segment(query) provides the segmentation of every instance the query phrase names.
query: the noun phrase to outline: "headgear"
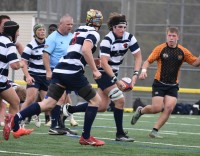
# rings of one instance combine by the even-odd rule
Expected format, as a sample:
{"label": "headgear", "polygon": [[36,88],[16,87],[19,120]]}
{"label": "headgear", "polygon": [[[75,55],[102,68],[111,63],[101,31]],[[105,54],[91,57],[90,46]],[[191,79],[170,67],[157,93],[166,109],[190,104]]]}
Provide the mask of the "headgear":
{"label": "headgear", "polygon": [[3,35],[4,34],[8,36],[11,36],[12,37],[12,41],[15,42],[16,39],[15,38],[16,33],[19,28],[19,26],[16,22],[12,21],[8,21],[4,23],[3,31]]}
{"label": "headgear", "polygon": [[91,9],[87,12],[86,23],[86,25],[91,26],[99,27],[100,28],[103,22],[103,16],[101,12],[97,10]]}

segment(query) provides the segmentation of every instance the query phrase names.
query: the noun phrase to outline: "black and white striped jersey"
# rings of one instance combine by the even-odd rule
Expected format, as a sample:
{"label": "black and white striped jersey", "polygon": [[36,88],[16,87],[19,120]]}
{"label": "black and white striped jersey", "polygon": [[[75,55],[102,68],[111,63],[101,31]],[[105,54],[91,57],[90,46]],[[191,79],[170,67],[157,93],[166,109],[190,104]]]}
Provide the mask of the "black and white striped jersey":
{"label": "black and white striped jersey", "polygon": [[4,83],[7,82],[9,70],[9,64],[11,64],[19,61],[18,57],[17,56],[17,52],[16,54],[17,50],[15,44],[7,37],[3,35],[1,35],[0,38],[0,83]]}
{"label": "black and white striped jersey", "polygon": [[73,74],[84,70],[85,65],[87,64],[83,56],[82,49],[83,44],[85,40],[88,40],[92,42],[93,44],[92,53],[94,53],[97,47],[97,45],[100,39],[100,35],[99,34],[95,29],[94,27],[86,26],[80,26],[74,33],[71,40],[70,44],[67,50],[67,54],[61,58],[58,64],[54,70],[52,71],[56,73],[69,74]]}
{"label": "black and white striped jersey", "polygon": [[[140,51],[140,48],[135,37],[131,34],[127,32],[124,32],[122,39],[121,37],[120,39],[115,36],[111,30],[104,38],[101,42],[100,45],[100,58],[102,55],[110,57],[109,58],[108,64],[109,64],[115,73],[116,72],[119,70],[119,65],[121,65],[127,51],[130,50],[131,53],[134,54]],[[104,71],[102,67],[98,70],[103,71]]]}
{"label": "black and white striped jersey", "polygon": [[46,76],[46,72],[45,68],[43,64],[43,61],[42,56],[45,43],[45,40],[43,43],[39,43],[36,39],[34,39],[26,46],[22,55],[22,59],[26,60],[27,62],[28,60],[28,70],[30,75],[45,76]]}

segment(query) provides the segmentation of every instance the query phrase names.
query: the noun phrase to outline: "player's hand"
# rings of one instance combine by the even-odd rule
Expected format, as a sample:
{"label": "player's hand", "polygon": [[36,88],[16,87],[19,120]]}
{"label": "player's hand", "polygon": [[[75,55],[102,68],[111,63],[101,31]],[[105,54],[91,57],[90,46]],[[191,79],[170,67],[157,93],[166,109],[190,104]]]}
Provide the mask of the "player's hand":
{"label": "player's hand", "polygon": [[140,77],[139,75],[139,79],[144,80],[146,77],[147,79],[147,73],[145,72],[141,72]]}
{"label": "player's hand", "polygon": [[33,85],[35,81],[34,78],[29,75],[29,76],[26,77],[26,80],[27,84],[32,85]]}
{"label": "player's hand", "polygon": [[100,79],[102,75],[98,70],[94,71],[93,72],[93,76],[95,80],[98,79]]}
{"label": "player's hand", "polygon": [[126,87],[122,81],[120,80],[119,79],[116,83],[116,84],[119,89],[119,90],[124,91],[125,87]]}
{"label": "player's hand", "polygon": [[47,71],[46,74],[46,78],[47,80],[51,80],[52,76],[52,71]]}
{"label": "player's hand", "polygon": [[99,58],[94,58],[95,66],[96,64],[97,68],[101,67],[101,59]]}

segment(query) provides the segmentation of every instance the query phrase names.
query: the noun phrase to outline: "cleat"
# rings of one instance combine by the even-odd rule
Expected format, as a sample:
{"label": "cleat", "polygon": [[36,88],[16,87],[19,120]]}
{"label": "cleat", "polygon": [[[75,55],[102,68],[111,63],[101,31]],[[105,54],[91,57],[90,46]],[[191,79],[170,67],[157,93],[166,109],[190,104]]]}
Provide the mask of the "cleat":
{"label": "cleat", "polygon": [[68,128],[61,128],[65,133],[66,131],[66,135],[71,136],[78,135],[77,132],[73,131]]}
{"label": "cleat", "polygon": [[16,139],[22,137],[20,136],[28,135],[34,131],[34,129],[29,129],[22,128],[18,129],[18,131],[14,132],[13,133],[13,137]]}
{"label": "cleat", "polygon": [[3,127],[5,126],[5,123],[4,122],[0,122],[0,126]]}
{"label": "cleat", "polygon": [[149,137],[154,138],[162,138],[164,137],[160,136],[158,132],[154,130],[153,130],[149,133]]}
{"label": "cleat", "polygon": [[49,121],[45,124],[43,125],[50,127],[51,125],[51,121]]}
{"label": "cleat", "polygon": [[73,119],[73,115],[72,113],[70,117],[69,115],[70,125],[73,127],[78,126],[78,124],[74,118]]}
{"label": "cleat", "polygon": [[7,114],[5,117],[5,125],[3,129],[3,136],[5,140],[8,140],[10,135],[11,130],[14,125],[13,118],[15,117],[11,114]]}
{"label": "cleat", "polygon": [[65,135],[68,133],[65,131],[61,128],[50,128],[48,134],[51,135]]}
{"label": "cleat", "polygon": [[67,117],[70,122],[70,125],[73,127],[78,126],[78,124],[74,119],[73,114],[72,114],[68,112],[68,108],[70,104],[66,103],[68,104],[64,104],[61,108],[61,119],[64,124],[64,121]]}
{"label": "cleat", "polygon": [[134,142],[135,140],[134,139],[129,137],[130,136],[125,135],[128,133],[125,133],[121,134],[117,134],[116,137],[115,141],[116,139],[116,141],[129,142]]}
{"label": "cleat", "polygon": [[82,135],[79,141],[80,144],[83,145],[99,146],[103,146],[105,143],[106,142],[93,138],[95,137],[91,136],[87,139],[84,139]]}
{"label": "cleat", "polygon": [[30,124],[31,120],[31,117],[26,117],[24,121],[25,124]]}
{"label": "cleat", "polygon": [[41,125],[41,121],[38,115],[36,115],[32,116],[32,117],[34,121],[35,126],[39,128]]}
{"label": "cleat", "polygon": [[68,112],[68,108],[70,104],[66,103],[68,104],[64,104],[61,109],[61,113],[65,116],[67,117],[71,116],[71,113]]}
{"label": "cleat", "polygon": [[134,114],[133,115],[131,122],[132,125],[135,125],[138,119],[140,118],[141,114],[140,112],[143,107],[139,106],[136,110]]}

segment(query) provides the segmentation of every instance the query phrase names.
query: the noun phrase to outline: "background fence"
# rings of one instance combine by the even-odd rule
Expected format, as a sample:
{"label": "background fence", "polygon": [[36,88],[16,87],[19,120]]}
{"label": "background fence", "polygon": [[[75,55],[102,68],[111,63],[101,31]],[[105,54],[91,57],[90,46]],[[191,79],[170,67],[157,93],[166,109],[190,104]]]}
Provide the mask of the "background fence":
{"label": "background fence", "polygon": [[[92,8],[101,10],[104,16],[104,22],[100,32],[101,38],[108,33],[106,22],[111,11],[112,12],[119,12],[126,15],[128,20],[128,26],[127,30],[135,35],[142,50],[143,60],[145,60],[155,46],[165,41],[165,31],[167,26],[175,26],[179,27],[181,33],[179,42],[191,51],[194,55],[198,56],[200,49],[199,43],[200,43],[200,0],[126,0],[37,0],[37,21],[45,24],[46,26],[52,23],[58,23],[60,17],[67,13],[69,13],[74,19],[75,24],[74,29],[85,22],[86,11]],[[187,88],[192,88],[199,89],[199,68],[194,68],[186,64],[184,64],[181,70],[180,87]],[[132,92],[126,93],[127,106],[130,107],[136,97],[141,97],[145,103],[150,103],[151,93],[149,92]],[[133,67],[134,61],[132,56],[129,53],[125,59],[119,75],[121,77],[127,76],[131,77],[133,72]],[[151,87],[156,68],[156,64],[153,64],[148,72],[148,78],[144,81],[138,81],[136,86],[144,86]],[[195,102],[199,100],[199,94],[183,94],[181,93],[179,97],[179,101],[184,102]],[[90,70],[86,68],[86,72],[91,83],[94,83]],[[17,74],[15,74],[15,79],[17,79]],[[97,51],[96,57],[98,55]]]}

